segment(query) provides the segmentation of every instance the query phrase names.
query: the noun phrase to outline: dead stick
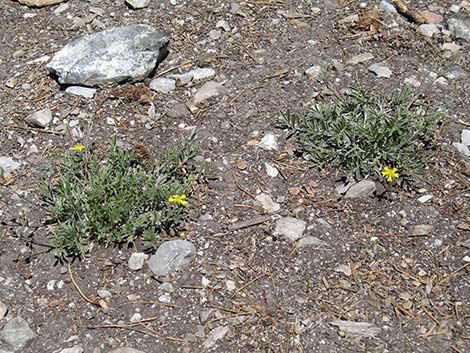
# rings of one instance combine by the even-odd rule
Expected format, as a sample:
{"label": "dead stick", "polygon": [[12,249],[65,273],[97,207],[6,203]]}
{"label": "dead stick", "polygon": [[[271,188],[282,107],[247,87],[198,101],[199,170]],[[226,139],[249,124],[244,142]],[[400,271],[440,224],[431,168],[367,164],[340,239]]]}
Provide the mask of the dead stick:
{"label": "dead stick", "polygon": [[425,307],[422,307],[423,311],[435,322],[435,324],[439,326],[440,324],[440,323],[431,313],[427,311]]}
{"label": "dead stick", "polygon": [[249,227],[263,223],[269,220],[271,220],[271,216],[261,216],[245,221],[239,222],[235,224],[230,225],[227,229],[231,231],[237,230]]}
{"label": "dead stick", "polygon": [[255,199],[255,196],[248,191],[244,188],[241,185],[237,179],[235,175],[236,174],[233,174],[233,178],[236,185],[238,189],[253,199]]}
{"label": "dead stick", "polygon": [[243,316],[254,315],[254,313],[238,313],[236,314],[225,315],[225,316],[219,318],[215,318],[211,320],[207,323],[209,325],[215,322],[230,318],[234,318],[236,317]]}
{"label": "dead stick", "polygon": [[250,281],[246,284],[237,290],[231,297],[232,300],[238,293],[239,293],[255,282],[259,280],[264,277],[268,276],[272,276],[271,275],[270,273],[265,273],[257,277]]}
{"label": "dead stick", "polygon": [[440,285],[448,280],[452,277],[456,275],[456,274],[464,269],[470,265],[470,263],[467,263],[461,267],[453,272],[449,275],[444,278],[444,279],[439,282],[438,281],[438,285]]}
{"label": "dead stick", "polygon": [[464,353],[454,345],[452,345],[449,347],[458,353]]}
{"label": "dead stick", "polygon": [[51,134],[56,135],[64,135],[64,133],[57,131],[45,129],[29,127],[28,126],[14,125],[4,125],[4,127],[8,129],[9,128],[14,129],[29,130],[38,132],[43,133]]}
{"label": "dead stick", "polygon": [[94,305],[99,306],[103,308],[107,308],[108,306],[107,302],[106,301],[102,299],[98,300],[94,300],[85,295],[80,288],[75,280],[72,272],[70,263],[68,263],[68,271],[72,282],[74,286],[84,300]]}
{"label": "dead stick", "polygon": [[158,73],[159,74],[154,77],[156,78],[160,77],[168,73],[178,69],[192,63],[189,59],[181,64],[163,71]]}

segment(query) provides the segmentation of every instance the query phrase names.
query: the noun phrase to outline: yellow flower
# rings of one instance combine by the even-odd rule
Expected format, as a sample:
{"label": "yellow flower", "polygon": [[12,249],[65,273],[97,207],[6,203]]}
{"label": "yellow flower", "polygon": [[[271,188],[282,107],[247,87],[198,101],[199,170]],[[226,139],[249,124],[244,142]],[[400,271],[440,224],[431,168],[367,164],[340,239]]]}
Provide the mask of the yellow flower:
{"label": "yellow flower", "polygon": [[399,178],[398,169],[394,167],[392,168],[385,166],[382,171],[382,176],[387,178],[388,183],[389,182],[392,182],[393,178]]}
{"label": "yellow flower", "polygon": [[180,232],[179,235],[180,237],[184,238],[185,236],[185,232]]}
{"label": "yellow flower", "polygon": [[184,194],[180,195],[174,194],[176,195],[173,195],[167,200],[171,203],[175,203],[175,202],[180,204],[183,205],[184,205],[188,202],[184,199],[186,199],[186,195]]}
{"label": "yellow flower", "polygon": [[81,151],[86,148],[84,147],[86,146],[79,144],[74,145],[72,148],[71,146],[71,150],[76,151]]}

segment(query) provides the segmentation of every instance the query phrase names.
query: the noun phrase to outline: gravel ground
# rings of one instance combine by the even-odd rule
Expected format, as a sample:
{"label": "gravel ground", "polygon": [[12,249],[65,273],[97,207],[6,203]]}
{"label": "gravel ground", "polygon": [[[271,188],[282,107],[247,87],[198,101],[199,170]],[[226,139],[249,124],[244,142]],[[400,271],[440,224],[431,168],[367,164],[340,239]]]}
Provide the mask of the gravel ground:
{"label": "gravel ground", "polygon": [[[0,304],[0,329],[19,315],[36,335],[20,352],[106,353],[123,346],[149,352],[470,352],[470,308],[469,254],[470,241],[470,161],[452,145],[470,125],[469,43],[449,31],[448,19],[470,21],[470,4],[465,1],[412,1],[412,11],[428,11],[438,18],[436,35],[427,38],[426,29],[403,15],[377,12],[379,1],[326,1],[277,0],[234,2],[220,1],[153,1],[145,9],[131,10],[121,1],[68,1],[65,11],[57,11],[62,4],[33,9],[14,1],[0,0],[0,155],[22,163],[10,177],[2,179],[0,215],[0,302],[8,309],[4,315]],[[84,142],[105,147],[113,135],[124,145],[141,144],[154,154],[197,128],[196,142],[200,155],[209,161],[215,177],[195,191],[191,219],[186,226],[186,238],[196,246],[197,257],[167,283],[156,281],[146,263],[142,270],[130,271],[127,261],[132,253],[147,251],[138,241],[133,247],[104,247],[96,243],[90,257],[67,265],[48,250],[50,226],[46,224],[47,214],[37,192],[37,182],[55,154],[68,150],[82,133]],[[352,87],[360,87],[383,97],[408,86],[438,109],[447,108],[446,121],[439,133],[437,160],[418,187],[405,191],[385,185],[379,196],[352,199],[338,197],[336,187],[342,183],[331,169],[317,171],[291,153],[295,143],[276,127],[280,112],[306,113],[314,101],[332,101]],[[168,57],[158,66],[155,76],[164,77],[201,67],[214,69],[215,76],[161,94],[149,89],[150,77],[140,83],[100,86],[92,99],[66,93],[44,68],[54,53],[75,38],[101,29],[132,23],[149,24],[170,37]],[[301,241],[290,241],[275,231],[276,224],[287,216],[306,222]],[[218,95],[194,107],[190,102],[208,80],[224,84]],[[54,118],[46,129],[32,128],[24,122],[27,115],[49,107]],[[278,150],[267,151],[253,145],[270,131],[277,137]],[[104,296],[109,303],[107,310],[87,302],[78,292],[72,281],[89,297]],[[260,194],[267,194],[280,208],[273,213],[254,199]],[[382,77],[368,69],[374,63],[390,69],[390,77]],[[266,163],[278,170],[277,176],[268,176]],[[11,348],[0,340],[0,353]],[[147,113],[153,103],[158,118]],[[358,59],[362,53],[370,53],[369,59]]]}

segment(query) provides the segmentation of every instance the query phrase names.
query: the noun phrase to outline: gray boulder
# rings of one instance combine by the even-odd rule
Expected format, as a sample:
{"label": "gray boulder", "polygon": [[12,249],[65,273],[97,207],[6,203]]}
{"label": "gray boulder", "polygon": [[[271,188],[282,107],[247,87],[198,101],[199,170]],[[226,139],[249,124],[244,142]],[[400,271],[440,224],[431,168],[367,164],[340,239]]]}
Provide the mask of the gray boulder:
{"label": "gray boulder", "polygon": [[144,24],[135,24],[126,26],[116,27],[81,37],[68,44],[55,55],[46,67],[49,72],[57,76],[60,84],[93,86],[113,82],[138,81],[144,79],[154,70],[156,66],[167,54],[168,37],[157,31],[152,27]]}

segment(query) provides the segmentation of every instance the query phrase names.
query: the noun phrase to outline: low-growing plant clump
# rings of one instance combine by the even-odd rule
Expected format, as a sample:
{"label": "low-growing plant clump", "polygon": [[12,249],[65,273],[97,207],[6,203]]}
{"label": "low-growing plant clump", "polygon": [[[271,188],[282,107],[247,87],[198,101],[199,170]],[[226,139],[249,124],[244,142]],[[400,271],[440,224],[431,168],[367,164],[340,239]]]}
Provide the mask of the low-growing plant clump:
{"label": "low-growing plant clump", "polygon": [[442,114],[430,108],[409,90],[398,92],[388,99],[380,99],[361,90],[352,90],[345,98],[336,103],[315,103],[306,117],[282,113],[280,127],[288,130],[290,136],[297,137],[298,152],[305,158],[311,161],[316,167],[323,168],[328,165],[333,166],[339,175],[345,176],[349,179],[359,180],[366,177],[383,178],[390,182],[417,181],[432,160],[433,149],[435,148],[435,134]]}
{"label": "low-growing plant clump", "polygon": [[188,198],[196,183],[204,178],[207,170],[206,165],[197,165],[194,160],[195,152],[189,141],[180,146],[164,151],[155,160],[147,153],[120,148],[113,139],[107,155],[99,154],[96,149],[90,146],[76,145],[62,157],[58,161],[52,168],[48,178],[41,186],[41,192],[50,212],[50,222],[54,224],[52,232],[52,244],[58,256],[85,256],[89,254],[91,243],[96,242],[107,245],[124,243],[131,244],[141,236],[147,246],[154,246],[161,232],[176,232],[187,216],[187,210],[191,202]]}

